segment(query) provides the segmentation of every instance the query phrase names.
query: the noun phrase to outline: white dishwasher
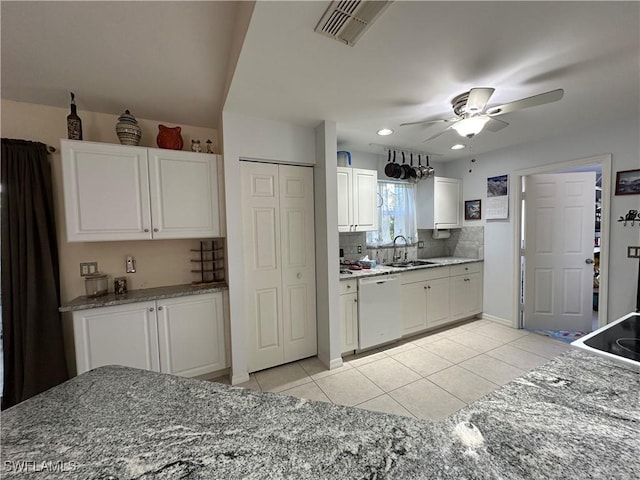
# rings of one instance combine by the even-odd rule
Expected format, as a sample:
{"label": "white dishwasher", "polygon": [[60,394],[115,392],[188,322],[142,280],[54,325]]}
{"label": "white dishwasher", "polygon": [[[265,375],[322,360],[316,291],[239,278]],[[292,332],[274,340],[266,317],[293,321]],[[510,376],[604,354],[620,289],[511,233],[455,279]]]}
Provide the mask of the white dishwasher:
{"label": "white dishwasher", "polygon": [[358,279],[358,318],[359,348],[364,349],[400,338],[401,334],[401,328],[400,275],[385,275]]}

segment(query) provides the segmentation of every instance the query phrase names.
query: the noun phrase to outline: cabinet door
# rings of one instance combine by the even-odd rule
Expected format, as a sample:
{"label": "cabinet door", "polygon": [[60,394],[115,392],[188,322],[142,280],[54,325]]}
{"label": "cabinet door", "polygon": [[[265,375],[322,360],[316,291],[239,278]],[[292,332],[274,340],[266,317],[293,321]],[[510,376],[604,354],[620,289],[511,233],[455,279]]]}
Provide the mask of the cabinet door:
{"label": "cabinet door", "polygon": [[377,230],[378,226],[377,199],[377,172],[372,170],[353,169],[353,222],[354,226],[353,231],[372,231]]}
{"label": "cabinet door", "polygon": [[67,140],[61,140],[63,185],[67,233],[67,241],[73,242],[151,239],[151,224],[149,196],[147,152],[146,148]]}
{"label": "cabinet door", "polygon": [[159,371],[158,341],[155,308],[155,302],[141,302],[130,304],[77,311],[73,312],[73,317],[77,370],[78,374],[105,365],[121,365],[155,371]]}
{"label": "cabinet door", "polygon": [[427,282],[416,282],[401,285],[401,291],[402,313],[402,327],[403,325],[402,335],[409,335],[423,330],[427,328]]}
{"label": "cabinet door", "polygon": [[431,327],[446,323],[450,321],[450,287],[449,278],[438,278],[440,279],[430,280],[427,283],[427,326]]}
{"label": "cabinet door", "polygon": [[448,228],[462,228],[462,184],[461,180],[448,178],[436,177],[434,187],[434,224],[439,228],[445,229]]}
{"label": "cabinet door", "polygon": [[222,302],[222,293],[212,293],[161,300],[157,301],[158,333],[161,372],[190,377],[209,373],[226,368],[223,309]]}
{"label": "cabinet door", "polygon": [[316,355],[317,349],[315,262],[313,168],[307,167],[280,165],[278,169],[279,181],[279,210],[281,233],[280,237],[282,288],[282,312],[284,363]]}
{"label": "cabinet door", "polygon": [[341,353],[344,354],[358,349],[358,318],[357,293],[355,293],[340,295],[339,299],[340,305],[341,345]]}
{"label": "cabinet door", "polygon": [[219,160],[218,156],[162,149],[149,149],[149,177],[153,234],[153,239],[197,238],[220,237],[220,223],[218,189],[218,175],[217,168]]}
{"label": "cabinet door", "polygon": [[450,301],[451,315],[451,320],[457,320],[463,318],[468,315],[469,308],[468,307],[468,275],[459,275],[450,278],[451,293]]}
{"label": "cabinet door", "polygon": [[352,168],[338,167],[337,176],[337,192],[338,214],[338,232],[351,232],[353,227],[352,180]]}
{"label": "cabinet door", "polygon": [[483,308],[483,281],[481,273],[472,273],[466,277],[470,279],[467,283],[467,313],[469,316],[481,313]]}

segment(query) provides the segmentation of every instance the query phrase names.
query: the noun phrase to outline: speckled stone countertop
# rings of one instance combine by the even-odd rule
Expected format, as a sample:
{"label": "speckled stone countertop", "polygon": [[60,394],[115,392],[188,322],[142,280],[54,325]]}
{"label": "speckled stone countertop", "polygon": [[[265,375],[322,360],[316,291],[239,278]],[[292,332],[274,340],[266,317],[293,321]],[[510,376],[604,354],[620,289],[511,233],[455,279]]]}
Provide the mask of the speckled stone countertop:
{"label": "speckled stone countertop", "polygon": [[433,258],[418,259],[435,263],[431,264],[417,265],[409,267],[394,267],[387,265],[379,265],[372,269],[350,270],[351,273],[340,274],[340,280],[390,274],[397,273],[427,268],[435,268],[452,265],[468,263],[483,262],[483,259],[473,259],[458,257],[439,257]]}
{"label": "speckled stone countertop", "polygon": [[188,284],[167,286],[144,289],[132,290],[122,295],[116,295],[112,293],[98,297],[93,297],[81,296],[64,305],[59,308],[59,312],[66,312],[110,306],[132,303],[150,301],[161,299],[216,292],[225,290],[229,287],[223,282],[217,285],[196,285]]}
{"label": "speckled stone countertop", "polygon": [[[634,479],[640,470],[639,373],[584,352],[570,351],[470,405],[443,421],[435,423],[280,395],[122,367],[103,367],[86,373],[2,413],[3,478],[128,479],[243,479],[409,479],[413,478],[463,480]],[[469,433],[478,430],[483,437],[474,440]]]}

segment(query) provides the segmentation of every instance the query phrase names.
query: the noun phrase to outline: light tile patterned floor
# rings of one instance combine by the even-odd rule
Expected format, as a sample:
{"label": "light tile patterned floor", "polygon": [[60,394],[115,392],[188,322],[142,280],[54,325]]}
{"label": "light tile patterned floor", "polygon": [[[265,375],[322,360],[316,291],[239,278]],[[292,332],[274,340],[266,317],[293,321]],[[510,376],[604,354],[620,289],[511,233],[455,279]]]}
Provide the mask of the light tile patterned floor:
{"label": "light tile patterned floor", "polygon": [[[330,371],[315,357],[261,371],[250,375],[250,380],[240,386],[260,391],[269,391],[319,401],[329,402],[415,418],[441,420],[459,409],[533,369],[570,348],[567,344],[544,336],[510,328],[485,320],[474,320],[451,328],[400,340],[394,344],[343,358],[344,366]],[[229,383],[228,377],[214,380]]]}

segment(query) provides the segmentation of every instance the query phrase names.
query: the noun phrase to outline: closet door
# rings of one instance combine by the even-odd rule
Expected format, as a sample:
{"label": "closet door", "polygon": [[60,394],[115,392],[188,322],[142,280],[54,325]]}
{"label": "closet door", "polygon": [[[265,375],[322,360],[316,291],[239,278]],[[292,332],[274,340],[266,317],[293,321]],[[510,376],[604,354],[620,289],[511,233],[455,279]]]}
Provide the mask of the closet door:
{"label": "closet door", "polygon": [[279,192],[282,287],[284,363],[315,355],[317,351],[316,330],[314,215],[313,180],[313,170],[309,167],[279,165]]}
{"label": "closet door", "polygon": [[279,177],[278,165],[252,162],[241,162],[242,210],[245,276],[245,311],[247,336],[248,368],[250,372],[281,364],[284,358],[282,312],[282,283],[280,247]]}

